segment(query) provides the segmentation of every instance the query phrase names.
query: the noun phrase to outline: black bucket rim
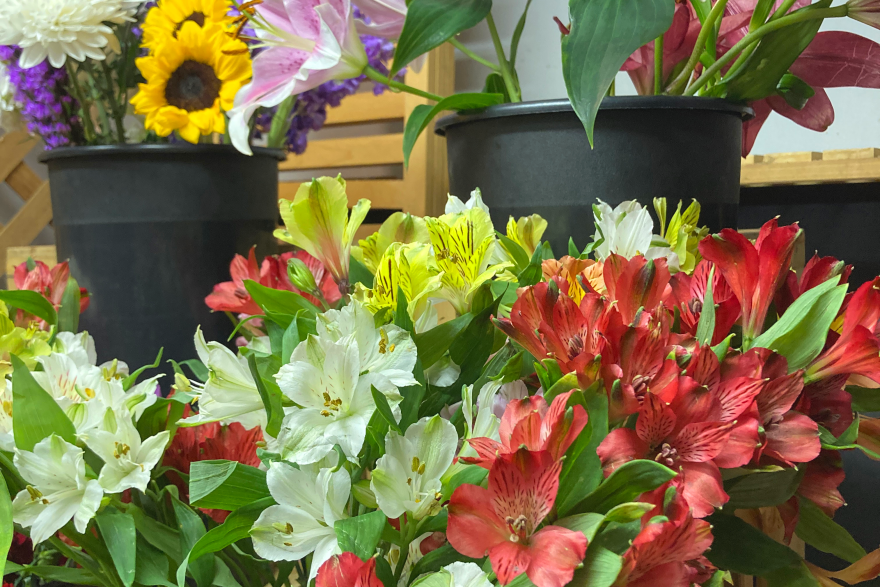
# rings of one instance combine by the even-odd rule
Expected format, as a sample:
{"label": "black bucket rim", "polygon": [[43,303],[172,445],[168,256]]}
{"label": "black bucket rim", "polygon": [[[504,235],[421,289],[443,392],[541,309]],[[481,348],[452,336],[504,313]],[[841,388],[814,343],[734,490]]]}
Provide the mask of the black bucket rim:
{"label": "black bucket rim", "polygon": [[[754,110],[749,106],[718,98],[691,96],[660,96],[614,96],[603,99],[599,110],[693,110],[714,111],[736,115],[744,121],[752,119],[755,115]],[[443,117],[436,122],[435,134],[445,136],[446,128],[491,119],[528,115],[567,112],[575,112],[568,98],[547,100],[500,104],[480,110],[451,114]]]}
{"label": "black bucket rim", "polygon": [[[90,158],[97,155],[124,156],[149,154],[175,155],[186,154],[200,154],[240,153],[231,145],[215,144],[178,145],[174,144],[128,144],[124,145],[99,145],[64,147],[59,147],[43,153],[38,158],[39,162],[44,163],[63,159],[82,158]],[[261,147],[253,147],[254,156],[274,158],[280,162],[288,159],[285,150]]]}

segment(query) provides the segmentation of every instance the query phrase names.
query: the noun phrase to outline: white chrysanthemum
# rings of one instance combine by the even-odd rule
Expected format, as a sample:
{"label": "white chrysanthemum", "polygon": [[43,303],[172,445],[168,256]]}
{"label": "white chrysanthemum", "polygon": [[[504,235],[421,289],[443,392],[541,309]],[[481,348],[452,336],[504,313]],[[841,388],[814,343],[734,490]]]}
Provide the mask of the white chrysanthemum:
{"label": "white chrysanthemum", "polygon": [[131,0],[3,0],[0,4],[0,45],[18,45],[23,49],[19,62],[22,68],[30,68],[44,61],[48,57],[51,66],[58,68],[65,64],[67,56],[82,62],[87,58],[101,60],[105,58],[105,48],[117,41],[108,23],[118,24],[131,20],[133,12],[139,3]]}
{"label": "white chrysanthemum", "polygon": [[15,99],[15,89],[8,75],[6,67],[0,62],[0,129],[9,132],[16,130],[20,127],[21,121],[19,110],[21,106]]}

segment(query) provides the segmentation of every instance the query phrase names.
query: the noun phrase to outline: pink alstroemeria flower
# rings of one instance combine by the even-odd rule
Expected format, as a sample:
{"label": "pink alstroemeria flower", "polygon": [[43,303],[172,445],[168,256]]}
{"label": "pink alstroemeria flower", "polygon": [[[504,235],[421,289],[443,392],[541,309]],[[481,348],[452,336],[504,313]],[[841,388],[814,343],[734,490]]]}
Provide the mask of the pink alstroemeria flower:
{"label": "pink alstroemeria flower", "polygon": [[370,22],[356,21],[359,32],[392,40],[398,39],[402,31],[407,12],[406,0],[358,0],[357,6]]}
{"label": "pink alstroemeria flower", "polygon": [[362,74],[369,62],[354,22],[350,0],[264,0],[252,8],[249,24],[256,32],[255,47],[264,49],[253,59],[253,79],[237,93],[234,107],[229,113],[229,133],[234,146],[243,153],[252,154],[249,143],[250,133],[249,121],[259,107],[275,107],[288,97],[314,88],[330,80],[355,78]]}

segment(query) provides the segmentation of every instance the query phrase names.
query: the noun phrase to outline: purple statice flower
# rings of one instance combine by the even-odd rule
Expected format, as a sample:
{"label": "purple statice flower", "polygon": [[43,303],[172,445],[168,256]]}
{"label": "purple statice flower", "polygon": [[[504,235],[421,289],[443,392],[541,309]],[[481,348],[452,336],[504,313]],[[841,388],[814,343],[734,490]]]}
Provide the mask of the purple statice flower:
{"label": "purple statice flower", "polygon": [[[308,132],[322,129],[326,119],[328,107],[338,107],[344,97],[355,94],[367,77],[362,75],[356,78],[339,81],[330,81],[297,96],[291,115],[290,129],[287,134],[286,147],[290,152],[301,154],[305,151],[308,143]],[[394,47],[393,42],[377,37],[362,34],[361,39],[368,57],[369,65],[384,75],[389,75],[388,64],[393,57]],[[255,118],[255,135],[258,137],[269,132],[276,109],[261,109]],[[372,91],[376,95],[381,95],[388,87],[384,85],[375,84]],[[397,77],[402,78],[406,71],[401,71]]]}
{"label": "purple statice flower", "polygon": [[52,67],[47,60],[29,69],[23,69],[18,64],[21,50],[13,46],[0,46],[0,61],[7,63],[7,73],[15,89],[15,100],[22,104],[21,115],[29,132],[42,138],[47,150],[71,144],[81,134],[78,118],[74,113],[79,106],[67,90],[68,77],[65,70]]}

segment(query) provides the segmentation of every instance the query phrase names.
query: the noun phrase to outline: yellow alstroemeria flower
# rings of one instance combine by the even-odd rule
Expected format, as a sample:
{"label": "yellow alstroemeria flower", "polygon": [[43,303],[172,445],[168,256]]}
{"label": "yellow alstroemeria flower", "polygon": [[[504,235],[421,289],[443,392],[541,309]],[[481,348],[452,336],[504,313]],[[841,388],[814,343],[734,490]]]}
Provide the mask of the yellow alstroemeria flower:
{"label": "yellow alstroemeria flower", "polygon": [[692,272],[701,258],[698,249],[699,242],[710,232],[707,226],[699,227],[699,220],[701,205],[694,199],[682,214],[681,209],[682,203],[679,201],[676,211],[666,226],[666,198],[654,198],[654,207],[660,221],[661,238],[665,238],[671,250],[678,255],[680,263],[680,270],[688,274]]}
{"label": "yellow alstroemeria flower", "polygon": [[537,214],[533,214],[527,217],[522,217],[516,220],[511,216],[506,227],[506,236],[514,242],[520,245],[531,258],[540,243],[543,235],[548,225],[547,221]]}
{"label": "yellow alstroemeria flower", "polygon": [[460,315],[468,312],[473,295],[478,287],[513,265],[509,263],[490,264],[495,245],[494,228],[488,213],[476,207],[458,213],[446,214],[438,218],[426,218],[437,264],[443,274],[441,281],[443,286],[437,294],[450,302]]}
{"label": "yellow alstroemeria flower", "polygon": [[568,295],[579,305],[586,294],[585,285],[598,293],[605,294],[605,288],[602,263],[589,259],[580,259],[569,256],[564,256],[560,260],[550,259],[543,261],[542,268],[544,280],[548,281],[555,277],[562,277],[568,284]]}
{"label": "yellow alstroemeria flower", "polygon": [[9,316],[8,309],[4,302],[0,302],[0,378],[12,372],[10,355],[15,353],[31,369],[36,368],[36,357],[49,355],[53,351],[49,342],[49,333],[39,329],[35,324],[28,328],[17,327]]}
{"label": "yellow alstroemeria flower", "polygon": [[286,228],[276,230],[274,236],[305,250],[320,261],[331,274],[337,283],[347,289],[352,240],[370,208],[370,202],[364,198],[358,201],[349,213],[345,179],[340,176],[335,178],[323,177],[300,185],[293,201],[281,199],[278,206]]}
{"label": "yellow alstroemeria flower", "polygon": [[397,307],[399,291],[402,291],[408,303],[408,312],[413,322],[418,322],[431,308],[428,295],[440,289],[442,276],[433,256],[429,245],[421,243],[412,243],[408,244],[392,243],[386,251],[379,263],[374,279],[374,287],[370,290],[364,290],[357,296],[374,314],[386,308],[393,310]]}
{"label": "yellow alstroemeria flower", "polygon": [[366,238],[359,241],[359,245],[352,248],[353,256],[375,274],[384,254],[391,244],[396,242],[401,244],[418,243],[430,244],[430,239],[426,224],[424,219],[405,212],[394,212],[381,226],[379,230]]}

